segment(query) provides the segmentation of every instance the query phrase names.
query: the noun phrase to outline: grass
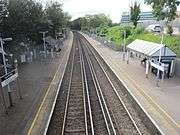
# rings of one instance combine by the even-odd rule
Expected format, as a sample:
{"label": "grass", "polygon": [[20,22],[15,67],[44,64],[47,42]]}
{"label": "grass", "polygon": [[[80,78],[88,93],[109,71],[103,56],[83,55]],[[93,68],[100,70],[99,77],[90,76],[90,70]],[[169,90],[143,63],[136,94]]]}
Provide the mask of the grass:
{"label": "grass", "polygon": [[[104,33],[108,39],[109,38],[112,41],[119,47],[121,47],[123,44],[123,31],[126,30],[127,36],[126,40],[126,44],[128,44],[135,40],[135,39],[139,39],[148,41],[158,43],[162,42],[161,41],[161,35],[156,35],[152,33],[148,33],[144,31],[144,29],[139,27],[139,28],[134,29],[131,27],[114,26],[109,28],[108,29],[106,33]],[[164,37],[163,44],[164,44],[171,49],[177,54],[177,57],[180,57],[180,36],[173,36],[165,35]]]}

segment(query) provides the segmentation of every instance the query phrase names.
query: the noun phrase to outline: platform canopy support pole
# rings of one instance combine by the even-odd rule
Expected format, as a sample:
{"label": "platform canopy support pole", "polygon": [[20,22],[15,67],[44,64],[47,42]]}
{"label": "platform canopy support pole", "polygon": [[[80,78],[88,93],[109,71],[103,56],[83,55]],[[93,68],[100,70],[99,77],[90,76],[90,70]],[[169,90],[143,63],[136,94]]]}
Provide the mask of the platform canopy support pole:
{"label": "platform canopy support pole", "polygon": [[125,41],[126,35],[126,31],[124,31],[123,36],[124,36],[123,43],[123,61],[125,61],[126,48],[126,45],[125,47],[126,43],[126,39]]}
{"label": "platform canopy support pole", "polygon": [[149,60],[146,60],[146,78],[148,78],[149,68]]}
{"label": "platform canopy support pole", "polygon": [[128,49],[126,54],[127,60],[127,64],[129,64],[129,53]]}
{"label": "platform canopy support pole", "polygon": [[[164,69],[162,72],[162,77],[161,81],[163,82],[164,81],[165,71]],[[164,63],[162,63],[162,66],[165,67]]]}

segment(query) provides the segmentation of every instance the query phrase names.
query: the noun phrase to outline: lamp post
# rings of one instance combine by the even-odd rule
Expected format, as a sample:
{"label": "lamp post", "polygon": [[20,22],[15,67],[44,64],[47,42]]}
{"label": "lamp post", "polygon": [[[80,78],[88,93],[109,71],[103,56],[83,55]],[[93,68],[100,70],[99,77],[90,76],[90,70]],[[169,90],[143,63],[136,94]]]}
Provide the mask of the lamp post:
{"label": "lamp post", "polygon": [[[164,47],[163,43],[164,37],[163,31],[162,30],[161,37],[161,43],[162,47],[160,49],[159,54],[159,58],[158,63],[160,64],[161,63],[162,51],[162,50]],[[156,86],[160,86],[158,84],[160,77],[159,79],[160,74],[160,70],[158,68],[157,75],[156,81],[157,79],[156,84]],[[163,70],[163,72],[164,72],[164,71]]]}
{"label": "lamp post", "polygon": [[125,48],[126,40],[125,42],[126,35],[126,31],[124,29],[123,36],[123,62],[125,59]]}
{"label": "lamp post", "polygon": [[[4,38],[0,37],[0,42],[2,51],[3,61],[3,62],[5,73],[6,75],[8,73],[7,68],[5,54],[3,45],[5,41],[11,41],[12,39],[13,38],[8,38],[2,39]],[[8,94],[10,106],[13,106],[12,101],[11,92],[9,83],[7,86],[8,90]]]}
{"label": "lamp post", "polygon": [[44,34],[43,35],[43,43],[45,55],[44,55],[46,59],[47,55],[46,47],[45,40],[45,34],[49,32],[47,31],[42,31],[38,33]]}

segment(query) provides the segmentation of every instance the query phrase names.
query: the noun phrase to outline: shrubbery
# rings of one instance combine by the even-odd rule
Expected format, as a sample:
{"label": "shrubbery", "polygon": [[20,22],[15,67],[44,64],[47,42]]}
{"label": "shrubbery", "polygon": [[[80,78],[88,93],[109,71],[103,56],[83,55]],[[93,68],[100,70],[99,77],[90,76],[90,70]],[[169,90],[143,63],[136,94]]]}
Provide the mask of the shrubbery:
{"label": "shrubbery", "polygon": [[[108,38],[119,46],[122,46],[123,44],[123,40],[124,36],[123,34],[125,30],[126,32],[126,44],[128,44],[135,40],[136,39],[146,40],[147,41],[159,43],[161,42],[161,35],[159,35],[147,32],[145,30],[143,27],[138,27],[135,29],[134,29],[130,26],[122,27],[124,26],[113,26],[115,27],[110,27],[107,29],[106,30],[106,37]],[[180,56],[180,37],[178,36],[174,36],[167,35],[163,37],[165,38],[164,39],[163,43],[168,47],[174,51],[177,55],[179,58]]]}

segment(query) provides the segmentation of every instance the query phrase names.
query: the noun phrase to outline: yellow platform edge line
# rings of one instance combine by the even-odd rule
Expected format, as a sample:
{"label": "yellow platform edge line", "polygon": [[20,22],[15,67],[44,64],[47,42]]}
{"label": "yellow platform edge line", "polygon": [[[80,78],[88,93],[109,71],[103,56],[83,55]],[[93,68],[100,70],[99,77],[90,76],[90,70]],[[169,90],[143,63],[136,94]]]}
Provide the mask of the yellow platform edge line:
{"label": "yellow platform edge line", "polygon": [[58,67],[54,75],[53,79],[52,79],[50,84],[46,92],[42,102],[41,103],[40,107],[39,107],[37,112],[30,127],[27,134],[30,135],[31,135],[32,130],[38,117],[43,105],[48,94],[52,85],[52,83],[55,79],[60,68],[61,66],[61,62],[58,66]]}

